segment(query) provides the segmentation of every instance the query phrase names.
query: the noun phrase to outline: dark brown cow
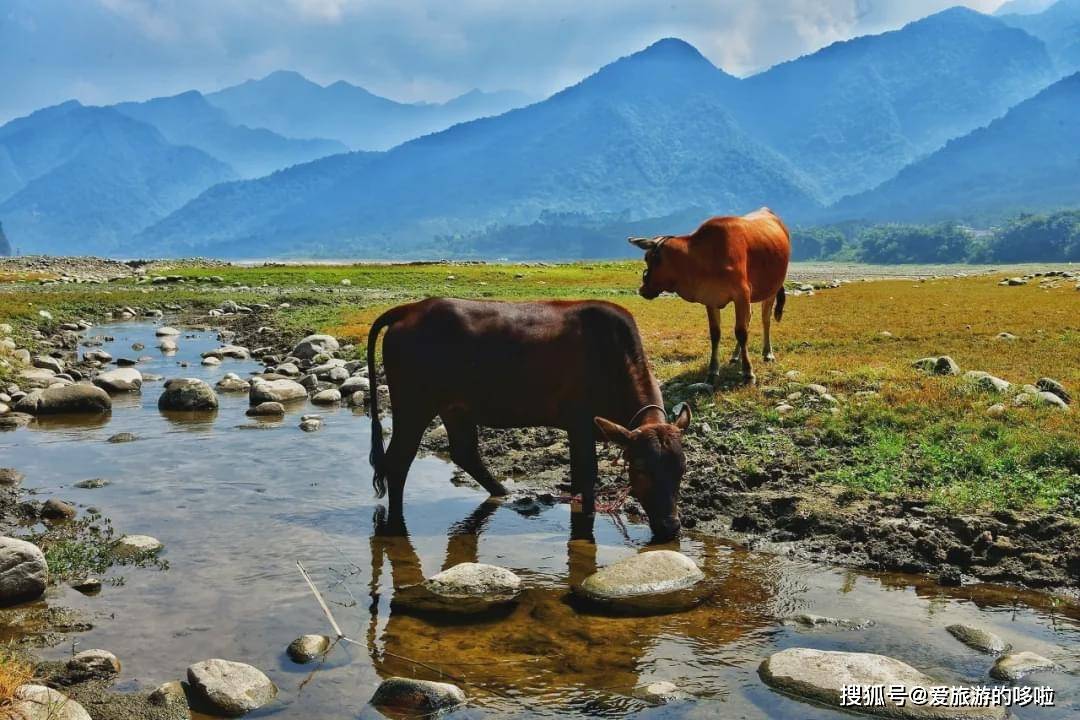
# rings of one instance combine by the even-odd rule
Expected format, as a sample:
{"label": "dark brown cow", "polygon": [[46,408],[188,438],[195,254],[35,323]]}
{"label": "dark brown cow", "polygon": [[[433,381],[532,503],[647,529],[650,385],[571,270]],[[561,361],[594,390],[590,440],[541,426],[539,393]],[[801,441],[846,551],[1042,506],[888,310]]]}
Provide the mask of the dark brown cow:
{"label": "dark brown cow", "polygon": [[741,359],[743,377],[748,382],[755,382],[747,348],[747,340],[752,303],[761,302],[763,334],[763,357],[766,362],[774,361],[770,333],[774,306],[776,321],[781,319],[785,301],[784,285],[790,256],[790,235],[782,220],[767,207],[740,217],[715,217],[708,220],[690,235],[629,238],[630,242],[646,251],[646,267],[639,292],[645,299],[653,299],[663,292],[674,292],[685,300],[706,305],[712,347],[707,379],[714,384],[719,377],[718,348],[720,337],[720,309],[734,301],[736,346],[731,362]]}
{"label": "dark brown cow", "polygon": [[595,512],[596,442],[599,438],[621,445],[628,459],[632,494],[646,510],[654,535],[662,541],[673,537],[680,528],[677,503],[684,462],[680,436],[691,420],[688,408],[669,424],[658,385],[650,372],[634,320],[626,310],[607,302],[496,302],[436,298],[396,307],[380,315],[369,331],[367,357],[370,378],[375,379],[375,355],[379,332],[384,328],[383,359],[393,413],[393,435],[384,452],[376,393],[371,406],[373,483],[379,498],[389,489],[391,513],[400,513],[406,476],[427,425],[439,414],[447,430],[452,460],[494,496],[508,492],[487,470],[478,452],[478,426],[505,428],[544,426],[565,429],[569,434],[572,489],[582,497],[582,512],[589,517]]}

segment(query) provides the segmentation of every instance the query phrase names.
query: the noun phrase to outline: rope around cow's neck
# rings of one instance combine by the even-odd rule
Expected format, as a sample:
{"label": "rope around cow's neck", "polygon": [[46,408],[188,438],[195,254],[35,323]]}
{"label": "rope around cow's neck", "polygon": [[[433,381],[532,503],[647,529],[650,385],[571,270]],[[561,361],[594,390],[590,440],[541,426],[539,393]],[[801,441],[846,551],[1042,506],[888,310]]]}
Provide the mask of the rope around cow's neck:
{"label": "rope around cow's neck", "polygon": [[656,404],[647,404],[636,412],[628,424],[628,429],[633,430],[634,428],[634,424],[642,414],[651,409],[658,409],[666,418],[666,409],[663,407]]}

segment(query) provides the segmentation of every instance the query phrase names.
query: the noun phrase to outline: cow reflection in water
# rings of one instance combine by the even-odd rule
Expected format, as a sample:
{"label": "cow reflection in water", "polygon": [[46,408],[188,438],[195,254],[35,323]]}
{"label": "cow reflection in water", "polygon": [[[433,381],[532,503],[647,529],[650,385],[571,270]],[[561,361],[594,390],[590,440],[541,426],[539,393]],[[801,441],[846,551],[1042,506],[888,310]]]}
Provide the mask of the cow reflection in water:
{"label": "cow reflection in water", "polygon": [[[650,654],[660,649],[665,662],[658,672],[690,662],[699,681],[704,667],[731,664],[733,644],[774,623],[772,605],[780,573],[767,556],[749,557],[718,544],[705,546],[701,562],[716,599],[684,613],[646,617],[613,617],[584,613],[569,602],[569,588],[597,570],[597,547],[591,538],[571,539],[567,545],[568,568],[564,579],[521,573],[526,588],[512,611],[484,617],[415,615],[393,608],[380,632],[379,611],[383,568],[389,560],[391,584],[395,590],[425,581],[421,559],[409,538],[404,519],[376,509],[371,539],[371,611],[367,642],[374,668],[382,678],[398,675],[440,680],[433,668],[470,683],[469,694],[485,696],[478,688],[490,688],[496,692],[488,697],[495,707],[507,702],[498,696],[507,693],[562,707],[634,703],[626,698],[642,683],[653,681]],[[500,503],[488,500],[450,528],[442,570],[463,562],[477,562],[480,537]],[[700,693],[716,695],[715,686]],[[515,543],[513,536],[496,542]]]}

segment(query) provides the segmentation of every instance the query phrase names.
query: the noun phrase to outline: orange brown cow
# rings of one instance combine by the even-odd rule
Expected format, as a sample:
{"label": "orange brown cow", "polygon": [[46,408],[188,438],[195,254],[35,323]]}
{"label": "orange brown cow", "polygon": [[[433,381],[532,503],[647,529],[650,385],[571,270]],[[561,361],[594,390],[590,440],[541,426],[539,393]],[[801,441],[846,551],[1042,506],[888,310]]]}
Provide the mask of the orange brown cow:
{"label": "orange brown cow", "polygon": [[761,303],[764,340],[763,357],[766,362],[774,360],[770,332],[774,309],[776,321],[781,319],[785,301],[784,285],[790,256],[790,235],[782,220],[767,207],[742,216],[712,217],[688,235],[629,238],[629,242],[646,251],[646,264],[639,293],[645,299],[654,299],[663,292],[674,292],[685,300],[706,305],[710,331],[711,353],[707,380],[715,384],[719,377],[718,348],[720,337],[720,310],[730,302],[734,302],[737,346],[730,362],[741,360],[743,380],[754,383],[754,375],[747,349],[748,332],[752,303]]}

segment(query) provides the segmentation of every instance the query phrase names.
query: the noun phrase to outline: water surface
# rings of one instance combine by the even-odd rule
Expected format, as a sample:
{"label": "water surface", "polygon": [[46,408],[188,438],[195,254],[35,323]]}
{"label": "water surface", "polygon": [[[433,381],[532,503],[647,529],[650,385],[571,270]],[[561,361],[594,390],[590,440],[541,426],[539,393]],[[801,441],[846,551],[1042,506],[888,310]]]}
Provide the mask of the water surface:
{"label": "water surface", "polygon": [[[954,640],[943,628],[959,621],[992,629],[1016,647],[1053,657],[1075,670],[1080,637],[1080,611],[1055,606],[1047,596],[994,587],[943,588],[918,577],[864,574],[743,550],[699,535],[683,537],[677,547],[701,564],[715,590],[710,601],[690,612],[651,618],[614,618],[584,613],[567,602],[568,586],[598,567],[640,551],[648,539],[648,526],[597,518],[596,545],[569,540],[569,508],[561,504],[520,513],[514,506],[486,504],[480,490],[451,484],[451,466],[436,457],[417,458],[406,489],[407,536],[387,530],[370,485],[368,419],[345,408],[292,407],[282,422],[247,419],[247,396],[222,394],[216,415],[163,415],[156,408],[162,382],[148,382],[140,395],[117,398],[112,416],[94,421],[57,419],[0,435],[0,458],[27,474],[26,487],[100,509],[122,533],[150,534],[165,542],[169,570],[118,568],[106,577],[123,576],[124,582],[90,598],[64,587],[51,588],[46,602],[85,610],[95,628],[76,637],[79,649],[106,648],[123,662],[122,689],[147,688],[182,676],[190,663],[216,656],[251,663],[268,673],[281,690],[278,701],[248,717],[351,718],[377,715],[366,703],[380,679],[396,674],[461,683],[472,700],[459,717],[812,718],[849,717],[772,692],[757,678],[757,666],[771,652],[793,646],[877,652],[897,657],[948,683],[986,683],[991,660]],[[498,564],[521,574],[528,589],[513,612],[479,622],[412,617],[389,607],[395,588],[466,560]],[[258,364],[226,359],[220,367],[201,367],[199,353],[219,345],[213,333],[185,333],[171,358],[156,352],[152,325],[131,322],[92,329],[115,338],[103,347],[115,357],[153,356],[138,369],[168,377],[201,377],[212,384],[228,371],[247,376]],[[306,565],[353,644],[339,644],[320,667],[294,665],[283,650],[298,634],[331,632],[318,605],[296,569],[297,560]],[[1074,673],[1038,674],[1025,681],[1057,688],[1056,708],[1015,708],[1018,718],[1075,718],[1080,686]],[[873,619],[877,624],[863,631],[805,630],[781,625],[776,618],[795,612]],[[693,699],[656,708],[634,698],[635,689],[656,680],[671,680]],[[302,413],[322,413],[325,429],[308,435],[297,428]],[[98,476],[112,483],[94,491],[75,489],[74,483]],[[139,441],[110,445],[108,436],[132,431]],[[71,651],[67,646],[46,651],[57,658]]]}

